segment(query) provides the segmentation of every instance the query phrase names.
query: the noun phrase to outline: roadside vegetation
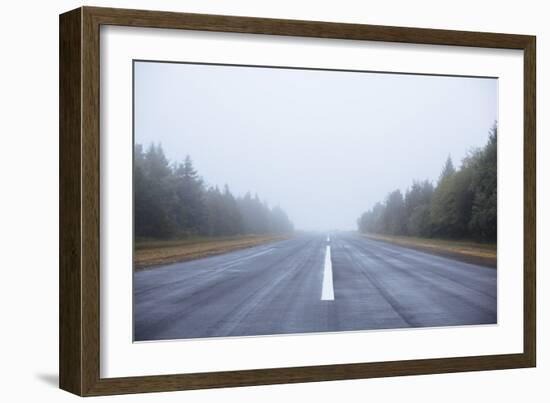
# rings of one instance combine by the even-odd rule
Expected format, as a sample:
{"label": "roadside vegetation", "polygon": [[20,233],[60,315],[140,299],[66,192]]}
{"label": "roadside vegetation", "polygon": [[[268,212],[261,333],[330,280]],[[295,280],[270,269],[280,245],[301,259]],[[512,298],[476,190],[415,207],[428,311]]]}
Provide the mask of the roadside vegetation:
{"label": "roadside vegetation", "polygon": [[[188,155],[183,162],[171,162],[166,158],[161,145],[150,144],[145,151],[142,145],[136,143],[134,151],[134,237],[136,244],[136,265],[151,259],[160,262],[173,261],[178,257],[184,260],[192,256],[196,257],[263,243],[293,232],[293,225],[284,210],[278,206],[271,207],[257,195],[234,196],[226,184],[222,190],[216,186],[208,186],[194,167],[191,159]],[[198,244],[204,244],[206,248],[198,248]],[[185,251],[188,247],[193,250]]]}
{"label": "roadside vegetation", "polygon": [[[389,193],[384,201],[378,203],[359,217],[357,223],[359,232],[389,236],[412,237],[423,239],[459,240],[494,245],[496,250],[497,228],[497,127],[496,122],[489,132],[489,137],[485,146],[471,151],[463,160],[458,170],[449,156],[446,161],[436,184],[426,180],[421,181],[415,180],[404,194],[398,189]],[[435,246],[438,242],[432,242]]]}
{"label": "roadside vegetation", "polygon": [[200,258],[229,252],[235,250],[243,249],[259,245],[282,240],[288,238],[288,235],[238,235],[240,236],[222,237],[193,237],[181,240],[153,240],[136,242],[134,250],[134,265],[135,269],[141,269],[153,266],[191,260]]}
{"label": "roadside vegetation", "polygon": [[483,243],[460,240],[425,238],[406,236],[399,236],[375,234],[362,234],[369,238],[394,244],[409,248],[426,252],[470,263],[496,268],[497,258],[497,250],[496,243]]}

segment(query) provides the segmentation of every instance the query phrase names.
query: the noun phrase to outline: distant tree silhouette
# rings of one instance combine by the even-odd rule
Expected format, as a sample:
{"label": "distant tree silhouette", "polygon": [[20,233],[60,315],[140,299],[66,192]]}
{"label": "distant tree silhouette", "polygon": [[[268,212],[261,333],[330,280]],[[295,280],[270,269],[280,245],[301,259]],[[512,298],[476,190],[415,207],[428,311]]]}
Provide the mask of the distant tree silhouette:
{"label": "distant tree silhouette", "polygon": [[434,191],[433,185],[427,180],[422,182],[414,181],[410,189],[406,193],[405,197],[406,223],[406,233],[410,235],[423,237],[430,236],[432,231],[430,219],[430,206]]}
{"label": "distant tree silhouette", "polygon": [[406,213],[404,200],[401,191],[397,189],[390,193],[389,194],[386,199],[385,206],[382,216],[382,221],[387,233],[396,235],[404,233],[406,228]]}
{"label": "distant tree silhouette", "polygon": [[136,237],[157,239],[178,238],[200,235],[207,236],[225,236],[255,234],[276,234],[293,232],[293,226],[286,213],[278,206],[271,208],[265,202],[261,202],[257,194],[253,199],[248,192],[244,197],[235,197],[230,190],[229,186],[225,185],[223,191],[216,187],[207,187],[195,168],[189,155],[181,163],[170,164],[160,145],[151,144],[145,152],[141,144],[136,144],[134,148],[134,225]]}
{"label": "distant tree silhouette", "polygon": [[399,189],[389,193],[384,203],[378,203],[370,210],[362,214],[357,220],[358,230],[364,232],[425,237],[464,238],[493,242],[497,239],[497,126],[496,121],[489,133],[488,141],[483,148],[474,150],[463,160],[460,169],[456,169],[449,155],[446,159],[435,187],[427,180],[421,182],[415,181],[405,193],[404,199]]}
{"label": "distant tree silhouette", "polygon": [[445,180],[446,179],[452,176],[456,171],[450,155],[449,154],[441,172],[438,180],[438,184]]}

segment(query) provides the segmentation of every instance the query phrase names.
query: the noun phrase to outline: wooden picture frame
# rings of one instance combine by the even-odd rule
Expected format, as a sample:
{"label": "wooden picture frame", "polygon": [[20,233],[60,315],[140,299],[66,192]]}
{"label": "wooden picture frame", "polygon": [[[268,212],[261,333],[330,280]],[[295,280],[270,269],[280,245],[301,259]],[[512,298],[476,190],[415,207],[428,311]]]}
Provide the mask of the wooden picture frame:
{"label": "wooden picture frame", "polygon": [[[318,381],[532,367],[536,365],[536,289],[535,285],[536,229],[536,149],[535,145],[536,77],[536,42],[534,36],[320,22],[102,8],[82,7],[60,15],[60,318],[60,388],[82,396],[117,394]],[[524,245],[523,290],[524,302],[523,353],[496,355],[282,368],[115,378],[100,378],[100,284],[99,269],[100,225],[99,119],[100,29],[101,25],[141,27],[342,39],[523,50],[524,70]]]}

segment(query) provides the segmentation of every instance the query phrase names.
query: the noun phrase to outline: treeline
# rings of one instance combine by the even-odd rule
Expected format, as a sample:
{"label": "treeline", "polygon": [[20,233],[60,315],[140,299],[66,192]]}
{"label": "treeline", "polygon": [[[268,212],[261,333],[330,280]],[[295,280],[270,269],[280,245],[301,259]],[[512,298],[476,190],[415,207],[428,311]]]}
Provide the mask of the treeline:
{"label": "treeline", "polygon": [[408,235],[428,238],[432,237],[466,239],[489,242],[496,242],[497,232],[497,127],[496,122],[489,133],[489,137],[485,146],[470,152],[459,169],[455,168],[450,157],[446,161],[435,187],[430,181],[414,181],[411,187],[403,195],[400,190],[395,190],[387,195],[385,202],[376,204],[372,209],[362,214],[357,222],[359,231],[395,235]]}
{"label": "treeline", "polygon": [[136,143],[134,151],[134,226],[135,237],[161,239],[187,237],[196,235],[207,236],[225,236],[255,234],[276,234],[292,232],[293,226],[286,213],[279,207],[271,208],[256,195],[253,197],[248,193],[242,197],[235,197],[227,185],[222,189],[207,186],[194,167],[191,159],[188,155],[182,163],[170,163],[166,158],[161,146],[152,144],[145,150],[142,145]]}

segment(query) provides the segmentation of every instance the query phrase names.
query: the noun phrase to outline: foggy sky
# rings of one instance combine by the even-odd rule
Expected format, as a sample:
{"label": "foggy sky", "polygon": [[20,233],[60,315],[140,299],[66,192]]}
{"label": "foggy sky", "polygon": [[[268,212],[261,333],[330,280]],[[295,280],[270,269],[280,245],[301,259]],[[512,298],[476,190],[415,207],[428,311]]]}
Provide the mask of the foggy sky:
{"label": "foggy sky", "polygon": [[397,187],[404,192],[414,179],[436,180],[448,154],[457,167],[469,149],[486,144],[489,129],[497,118],[497,79],[491,79],[304,70],[141,62],[135,63],[135,142],[148,146],[151,142],[160,143],[170,161],[183,160],[188,153],[200,174],[209,185],[229,186],[234,195],[257,193],[272,206],[278,204],[285,210],[298,229],[356,229],[356,218]]}

